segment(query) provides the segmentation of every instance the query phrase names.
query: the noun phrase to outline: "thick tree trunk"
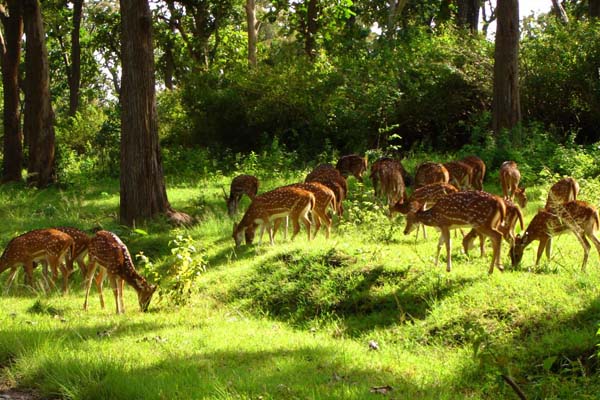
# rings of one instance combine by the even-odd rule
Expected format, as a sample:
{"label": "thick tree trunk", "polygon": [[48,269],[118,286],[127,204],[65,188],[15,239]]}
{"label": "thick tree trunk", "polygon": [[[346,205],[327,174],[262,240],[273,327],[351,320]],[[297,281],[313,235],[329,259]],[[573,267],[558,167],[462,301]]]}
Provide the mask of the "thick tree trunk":
{"label": "thick tree trunk", "polygon": [[163,172],[158,135],[155,88],[151,14],[147,0],[120,0],[121,10],[122,67],[121,108],[121,129],[120,216],[121,223],[132,226],[137,222],[151,218],[161,213],[171,216],[173,212],[168,202]]}
{"label": "thick tree trunk", "polygon": [[81,78],[81,58],[80,35],[80,31],[82,15],[83,0],[73,0],[73,29],[71,35],[71,61],[69,85],[69,115],[74,116],[78,110],[79,104],[79,94]]}
{"label": "thick tree trunk", "polygon": [[459,26],[463,28],[468,28],[472,32],[477,32],[479,23],[479,13],[481,6],[480,0],[460,0],[458,3],[458,9],[457,22]]}
{"label": "thick tree trunk", "polygon": [[23,20],[20,0],[8,0],[7,5],[9,15],[1,18],[4,26],[5,36],[2,59],[3,100],[4,104],[3,117],[4,139],[4,153],[1,182],[14,181],[22,181],[21,171],[23,162],[23,147],[22,143],[23,137],[20,122],[19,81],[19,66],[21,55],[21,45],[23,33]]}
{"label": "thick tree trunk", "polygon": [[307,9],[306,31],[305,34],[305,52],[312,60],[316,55],[316,38],[318,27],[319,0],[308,0]]}
{"label": "thick tree trunk", "polygon": [[600,0],[589,0],[589,13],[591,18],[600,18]]}
{"label": "thick tree trunk", "polygon": [[565,10],[559,0],[552,0],[552,5],[553,5],[552,9],[555,14],[560,21],[565,24],[569,22],[568,16]]}
{"label": "thick tree trunk", "polygon": [[519,124],[521,118],[520,99],[518,81],[519,24],[519,7],[518,0],[498,0],[496,9],[497,17],[497,26],[495,43],[494,66],[493,111],[492,120],[493,130],[497,134],[506,129],[510,130]]}
{"label": "thick tree trunk", "polygon": [[38,187],[44,187],[56,181],[55,164],[55,144],[54,115],[51,105],[49,82],[48,55],[45,43],[45,36],[41,12],[38,0],[22,0],[24,9],[24,20],[26,39],[26,65],[24,129],[29,151],[28,172],[28,182]]}
{"label": "thick tree trunk", "polygon": [[258,26],[256,18],[256,7],[255,0],[246,0],[246,5],[245,5],[247,25],[248,45],[248,63],[250,67],[256,67],[257,63],[257,46]]}

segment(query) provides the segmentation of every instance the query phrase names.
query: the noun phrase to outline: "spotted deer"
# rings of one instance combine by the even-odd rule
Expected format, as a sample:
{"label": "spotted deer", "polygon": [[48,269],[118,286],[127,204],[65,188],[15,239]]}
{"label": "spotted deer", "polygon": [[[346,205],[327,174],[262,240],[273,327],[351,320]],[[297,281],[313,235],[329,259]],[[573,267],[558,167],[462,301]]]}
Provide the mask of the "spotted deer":
{"label": "spotted deer", "polygon": [[387,199],[388,206],[392,206],[398,202],[402,202],[406,196],[405,185],[402,173],[401,164],[395,160],[387,159],[375,165],[376,166],[371,171],[371,179],[373,183],[376,197],[383,196]]}
{"label": "spotted deer", "polygon": [[404,233],[408,234],[415,228],[417,223],[421,223],[430,226],[436,227],[442,232],[438,243],[435,264],[437,266],[441,247],[444,242],[447,253],[447,272],[451,271],[451,251],[450,230],[465,226],[469,226],[473,228],[479,233],[488,237],[492,240],[493,254],[492,261],[488,272],[492,274],[495,266],[502,271],[500,256],[502,234],[497,228],[504,220],[506,214],[505,205],[498,197],[479,191],[465,191],[449,194],[441,198],[431,209],[412,211],[407,214],[407,223]]}
{"label": "spotted deer", "polygon": [[[145,278],[136,271],[131,256],[127,247],[120,239],[117,235],[108,231],[102,230],[97,232],[90,240],[88,250],[89,264],[85,278],[85,299],[83,307],[84,311],[88,309],[88,300],[91,282],[94,277],[97,267],[100,267],[99,277],[101,281],[106,273],[114,294],[116,306],[116,313],[120,314],[125,312],[123,297],[124,283],[126,282],[136,290],[140,309],[143,313],[147,311],[153,295],[157,287],[148,283]],[[102,300],[102,286],[99,286],[100,297]],[[103,300],[100,305],[104,308]]]}
{"label": "spotted deer", "polygon": [[339,217],[343,217],[343,202],[347,195],[348,188],[346,179],[342,176],[336,168],[329,164],[321,164],[309,173],[305,179],[305,183],[312,182],[317,182],[323,184],[333,191],[336,197],[336,206],[335,204],[336,213]]}
{"label": "spotted deer", "polygon": [[553,237],[571,230],[584,248],[584,255],[581,269],[585,271],[589,255],[590,245],[587,239],[591,239],[600,256],[600,240],[595,236],[600,225],[600,221],[597,209],[588,203],[581,201],[570,201],[550,211],[545,209],[538,211],[522,236],[517,235],[514,245],[510,253],[513,267],[517,266],[522,259],[524,249],[531,243],[536,240],[540,242],[537,252],[535,265],[537,266],[545,249],[547,258],[551,257],[551,242]]}
{"label": "spotted deer", "polygon": [[389,157],[383,157],[376,160],[371,166],[370,177],[376,198],[381,196],[381,192],[380,183],[380,170],[385,167],[398,169],[400,171],[405,186],[411,186],[413,182],[412,177],[408,173],[400,161]]}
{"label": "spotted deer", "polygon": [[486,170],[486,166],[483,160],[476,156],[472,155],[464,158],[461,161],[471,166],[473,170],[472,180],[472,185],[474,189],[479,190],[483,190],[483,181],[485,176]]}
{"label": "spotted deer", "polygon": [[504,198],[512,200],[516,197],[518,205],[524,209],[527,203],[527,198],[525,192],[525,188],[518,186],[520,181],[521,177],[517,164],[513,161],[505,161],[500,168],[500,179]]}
{"label": "spotted deer", "polygon": [[12,269],[7,281],[6,290],[10,287],[18,270],[18,266],[23,266],[27,284],[33,285],[33,269],[36,262],[41,262],[47,264],[53,272],[52,284],[57,277],[59,268],[63,278],[63,292],[67,293],[68,287],[68,280],[69,272],[64,264],[67,259],[72,256],[74,244],[73,239],[68,235],[55,229],[37,229],[23,234],[14,238],[9,242],[0,258],[0,273],[8,269]]}
{"label": "spotted deer", "polygon": [[550,188],[547,200],[545,207],[548,210],[554,209],[558,206],[570,201],[576,201],[579,193],[580,187],[577,181],[574,178],[569,177],[561,179],[557,182]]}
{"label": "spotted deer", "polygon": [[239,202],[245,193],[252,201],[257,194],[259,186],[259,181],[255,176],[249,175],[238,175],[231,181],[229,197],[226,193],[224,188],[223,190],[224,194],[224,198],[226,202],[229,216],[233,217],[236,213]]}
{"label": "spotted deer", "polygon": [[352,175],[361,182],[363,182],[362,174],[366,171],[368,166],[366,157],[362,157],[356,154],[351,154],[340,157],[336,165],[336,168],[345,179],[350,175]]}
{"label": "spotted deer", "polygon": [[[511,201],[507,199],[502,199],[506,208],[506,216],[504,222],[496,228],[502,233],[504,239],[508,242],[511,247],[513,246],[516,238],[515,229],[518,222],[522,231],[524,228],[523,215],[519,207]],[[473,246],[474,237],[479,237],[480,241],[480,252],[481,256],[485,255],[484,244],[486,238],[479,234],[473,229],[466,235],[465,235],[462,242],[464,251],[467,256],[469,251]]]}
{"label": "spotted deer", "polygon": [[473,167],[465,162],[459,161],[451,161],[443,164],[448,171],[449,175],[449,183],[456,187],[457,189],[462,190],[472,189],[473,187],[472,183],[473,179]]}
{"label": "spotted deer", "polygon": [[404,214],[421,209],[427,209],[434,205],[439,199],[449,194],[458,192],[458,189],[452,185],[447,183],[435,183],[420,187],[413,192],[408,199],[402,202],[398,202],[389,207],[390,214],[392,215],[397,212]]}
{"label": "spotted deer", "polygon": [[288,217],[292,220],[293,226],[293,230],[292,241],[298,233],[300,229],[300,221],[305,225],[308,235],[308,240],[311,240],[311,223],[308,217],[308,213],[313,209],[316,201],[315,197],[312,193],[302,189],[293,187],[281,187],[262,194],[255,197],[239,223],[234,223],[233,232],[233,237],[238,248],[241,244],[245,236],[246,244],[251,244],[254,236],[245,234],[249,228],[252,233],[260,224],[261,228],[260,241],[265,228],[268,230],[271,245],[274,245],[274,231],[272,223],[276,219]]}
{"label": "spotted deer", "polygon": [[426,185],[434,183],[449,183],[449,173],[443,164],[431,162],[426,162],[418,165],[415,175],[415,189],[419,188]]}

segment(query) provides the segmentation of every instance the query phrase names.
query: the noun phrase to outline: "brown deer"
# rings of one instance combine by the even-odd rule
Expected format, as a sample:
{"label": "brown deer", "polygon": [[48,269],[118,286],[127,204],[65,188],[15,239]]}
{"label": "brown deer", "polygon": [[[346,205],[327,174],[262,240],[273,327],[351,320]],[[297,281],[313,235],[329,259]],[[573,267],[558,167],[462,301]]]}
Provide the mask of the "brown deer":
{"label": "brown deer", "polygon": [[362,174],[367,170],[367,157],[362,157],[356,154],[349,154],[341,157],[336,164],[336,168],[345,179],[350,175],[352,175],[361,182],[363,182]]}
{"label": "brown deer", "polygon": [[473,188],[472,182],[473,178],[473,167],[465,162],[457,161],[451,161],[443,164],[448,171],[449,175],[449,183],[453,185],[460,190],[465,190]]}
{"label": "brown deer", "polygon": [[[331,230],[332,218],[328,215],[327,211],[330,206],[335,211],[336,200],[334,192],[326,186],[318,182],[309,182],[307,183],[298,183],[286,186],[302,189],[312,193],[315,197],[315,204],[312,210],[313,222],[315,225],[315,231],[312,237],[315,238],[323,222],[327,231],[325,231],[326,238],[329,238]],[[283,219],[277,219],[274,223],[274,230],[273,234],[275,235]]]}
{"label": "brown deer", "polygon": [[570,201],[576,201],[579,193],[580,188],[578,182],[574,178],[568,177],[560,180],[553,185],[550,189],[545,207],[548,211],[549,210],[553,209],[560,205]]}
{"label": "brown deer", "polygon": [[336,213],[339,217],[343,216],[343,201],[347,195],[348,188],[346,180],[339,172],[339,171],[329,164],[321,164],[306,176],[305,182],[317,182],[323,184],[333,191],[336,197]]}
{"label": "brown deer", "polygon": [[226,193],[224,188],[223,190],[224,194],[224,198],[226,202],[229,216],[233,217],[236,213],[239,202],[245,193],[252,201],[257,194],[259,186],[259,181],[255,176],[249,175],[238,175],[231,181],[229,197]]}
{"label": "brown deer", "polygon": [[371,177],[374,187],[376,196],[386,196],[388,206],[392,206],[398,202],[402,202],[406,196],[404,180],[402,174],[401,164],[395,160],[388,159],[376,164],[374,168],[371,171]]}
{"label": "brown deer", "polygon": [[527,228],[523,236],[517,236],[513,247],[510,253],[513,267],[517,266],[522,259],[524,249],[532,242],[536,240],[540,242],[537,252],[535,265],[538,265],[542,255],[545,249],[547,258],[551,257],[551,238],[571,230],[580,242],[584,250],[582,269],[584,271],[588,260],[590,245],[587,238],[591,239],[600,256],[600,241],[596,236],[596,232],[600,226],[599,214],[595,207],[583,201],[570,201],[556,208],[551,212],[545,209],[540,210],[534,217]]}
{"label": "brown deer", "polygon": [[[501,199],[505,203],[506,211],[506,216],[504,222],[496,228],[502,233],[505,240],[511,245],[512,247],[515,241],[515,230],[517,222],[519,222],[521,230],[524,230],[523,216],[519,207],[511,201],[507,199]],[[481,236],[473,229],[464,237],[462,242],[464,251],[468,256],[468,251],[472,248],[475,237],[479,236],[480,242],[480,252],[481,256],[485,255],[484,245],[485,237]]]}
{"label": "brown deer", "polygon": [[451,271],[451,255],[450,230],[465,226],[469,226],[473,228],[479,233],[488,237],[492,240],[493,252],[492,260],[488,273],[493,273],[494,266],[503,271],[500,256],[502,234],[497,228],[504,220],[506,211],[504,203],[497,197],[480,191],[465,191],[450,194],[441,198],[431,209],[409,212],[407,216],[407,223],[404,233],[408,234],[420,223],[440,229],[441,234],[437,249],[435,264],[437,266],[442,243],[445,243],[447,254],[447,271]]}
{"label": "brown deer", "polygon": [[405,186],[411,186],[413,182],[412,177],[408,173],[400,161],[389,157],[383,157],[376,160],[371,166],[371,171],[370,176],[375,194],[375,198],[380,196],[379,174],[379,170],[385,166],[391,166],[397,169],[401,172],[402,178]]}
{"label": "brown deer", "polygon": [[505,161],[500,168],[500,179],[504,198],[507,198],[511,200],[516,197],[518,203],[521,208],[525,208],[527,203],[527,198],[525,192],[525,188],[518,186],[521,176],[517,164],[513,161]]}
{"label": "brown deer", "polygon": [[458,189],[452,185],[447,183],[436,183],[432,184],[426,185],[415,190],[407,200],[402,202],[398,202],[389,208],[390,213],[392,216],[395,212],[399,212],[403,214],[407,214],[411,211],[416,211],[419,209],[425,209],[429,208],[441,198],[449,194],[458,192]]}
{"label": "brown deer", "polygon": [[[89,265],[85,279],[86,284],[85,291],[85,299],[83,307],[84,311],[88,309],[88,299],[91,282],[93,278],[97,267],[100,266],[100,274],[101,280],[106,272],[114,294],[116,306],[116,313],[120,314],[125,312],[123,297],[124,282],[126,282],[137,291],[139,307],[142,312],[146,312],[148,308],[152,297],[157,287],[148,283],[145,278],[138,273],[135,268],[130,254],[128,249],[118,236],[109,231],[101,230],[90,240],[88,251],[89,261]],[[100,285],[100,296],[102,300],[102,288]],[[103,300],[100,306],[104,307]]]}
{"label": "brown deer", "polygon": [[425,162],[418,166],[415,175],[415,189],[419,188],[426,185],[434,183],[449,183],[449,173],[443,164],[431,162]]}
{"label": "brown deer", "polygon": [[308,240],[311,240],[311,231],[310,227],[311,223],[308,217],[308,213],[313,209],[316,201],[315,197],[312,193],[305,190],[293,187],[281,187],[268,192],[264,193],[255,197],[238,225],[234,223],[233,237],[238,248],[241,244],[242,240],[245,236],[247,244],[251,244],[253,239],[253,235],[244,235],[249,228],[251,232],[254,232],[257,226],[261,224],[261,231],[259,244],[265,228],[268,229],[271,246],[274,244],[274,232],[271,222],[277,219],[289,216],[293,224],[293,230],[292,241],[300,229],[299,222],[301,221],[305,226],[308,233]]}
{"label": "brown deer", "polygon": [[486,166],[483,160],[476,156],[472,155],[464,158],[461,161],[469,165],[473,168],[472,183],[473,188],[477,190],[483,190],[483,181],[485,176],[486,170]]}
{"label": "brown deer", "polygon": [[72,256],[74,244],[73,239],[68,235],[55,229],[38,229],[23,234],[14,238],[9,242],[0,258],[0,273],[8,269],[11,269],[6,288],[8,290],[17,272],[18,266],[24,266],[26,281],[30,286],[33,285],[33,269],[36,262],[42,262],[48,264],[55,275],[52,284],[57,277],[59,268],[63,278],[63,292],[66,292],[68,288],[68,280],[69,272],[63,264],[65,260]]}

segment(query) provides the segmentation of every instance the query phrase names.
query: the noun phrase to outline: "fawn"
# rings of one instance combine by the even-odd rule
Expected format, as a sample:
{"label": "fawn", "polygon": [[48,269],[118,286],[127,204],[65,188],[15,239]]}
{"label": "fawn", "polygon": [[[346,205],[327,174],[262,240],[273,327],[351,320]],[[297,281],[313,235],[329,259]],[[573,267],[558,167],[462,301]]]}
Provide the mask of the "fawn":
{"label": "fawn", "polygon": [[580,188],[578,182],[573,178],[568,177],[560,180],[553,185],[550,189],[545,207],[548,211],[558,206],[567,202],[576,200],[579,193]]}

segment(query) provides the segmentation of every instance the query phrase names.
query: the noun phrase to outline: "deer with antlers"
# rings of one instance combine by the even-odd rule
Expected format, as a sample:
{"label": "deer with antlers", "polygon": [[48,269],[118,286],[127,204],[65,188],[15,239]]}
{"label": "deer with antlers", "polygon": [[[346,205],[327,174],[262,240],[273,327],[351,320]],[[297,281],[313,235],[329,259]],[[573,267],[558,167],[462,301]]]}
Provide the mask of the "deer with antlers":
{"label": "deer with antlers", "polygon": [[465,157],[460,161],[471,166],[473,172],[471,181],[472,185],[475,190],[483,190],[483,181],[485,176],[486,170],[486,166],[483,160],[476,156],[473,155]]}
{"label": "deer with antlers", "polygon": [[246,235],[246,231],[254,232],[260,224],[261,230],[259,244],[265,229],[268,230],[271,245],[274,245],[274,231],[272,222],[280,218],[288,217],[292,220],[293,226],[293,230],[292,241],[298,233],[300,229],[300,221],[305,225],[308,235],[308,240],[311,240],[311,223],[308,217],[308,213],[313,209],[316,201],[314,195],[310,192],[303,189],[288,186],[278,188],[255,197],[239,223],[234,223],[233,232],[233,237],[238,248],[241,244],[244,236],[247,244],[251,244],[254,235]]}
{"label": "deer with antlers", "polygon": [[557,182],[550,188],[545,208],[549,210],[553,209],[567,202],[576,200],[580,190],[580,187],[578,183],[575,179],[570,177],[567,177],[562,179]]}
{"label": "deer with antlers", "polygon": [[532,242],[536,240],[540,242],[537,252],[535,265],[537,266],[545,249],[547,258],[551,257],[551,242],[553,237],[571,230],[584,248],[584,255],[582,265],[582,271],[586,267],[589,255],[590,245],[587,239],[591,240],[600,255],[600,240],[595,236],[600,225],[600,221],[597,209],[588,203],[581,201],[570,201],[550,211],[545,209],[538,211],[522,236],[517,235],[514,245],[510,253],[513,267],[519,264],[522,258],[524,249]]}
{"label": "deer with antlers", "polygon": [[224,198],[226,202],[229,216],[233,217],[236,213],[239,202],[244,194],[248,196],[252,201],[257,194],[259,186],[259,181],[255,176],[249,175],[238,175],[231,181],[229,197],[223,187]]}
{"label": "deer with antlers", "polygon": [[516,197],[518,205],[524,209],[527,203],[527,198],[525,192],[525,187],[518,187],[521,177],[521,175],[517,165],[514,161],[505,161],[500,168],[500,179],[504,198],[512,200]]}
{"label": "deer with antlers", "polygon": [[46,263],[50,268],[54,275],[54,281],[57,277],[59,268],[63,278],[63,292],[68,291],[68,282],[69,272],[64,263],[68,258],[72,256],[74,244],[73,239],[68,235],[55,229],[38,229],[23,234],[14,238],[9,242],[0,258],[0,273],[8,269],[11,269],[6,288],[8,290],[18,270],[18,266],[23,266],[25,271],[26,281],[30,286],[33,285],[33,269],[36,262]]}
{"label": "deer with antlers", "polygon": [[[94,277],[97,267],[100,267],[100,281],[107,275],[115,297],[116,309],[116,313],[120,314],[125,312],[123,297],[124,283],[126,282],[137,291],[139,307],[142,312],[146,312],[148,308],[152,297],[157,287],[148,283],[145,278],[138,273],[135,268],[127,246],[122,242],[118,236],[109,231],[101,230],[90,240],[88,249],[89,265],[85,278],[86,285],[85,290],[85,299],[83,307],[84,311],[88,309],[88,299],[91,282]],[[102,286],[99,286],[100,298],[103,299],[102,292]],[[104,308],[103,300],[100,305]]]}
{"label": "deer with antlers", "polygon": [[451,253],[450,230],[465,226],[469,226],[473,228],[479,233],[490,238],[492,242],[493,252],[492,261],[488,272],[492,274],[495,266],[502,271],[500,256],[502,234],[497,227],[503,222],[506,214],[505,205],[498,197],[481,191],[466,191],[449,194],[443,197],[429,210],[422,210],[412,211],[407,214],[407,223],[404,233],[408,234],[420,223],[437,228],[442,232],[438,243],[435,264],[437,266],[441,247],[444,242],[447,253],[447,272],[451,271]]}
{"label": "deer with antlers", "polygon": [[366,171],[368,166],[366,157],[362,157],[356,154],[351,154],[340,157],[335,167],[346,180],[349,175],[352,175],[361,182],[363,182],[362,174]]}

